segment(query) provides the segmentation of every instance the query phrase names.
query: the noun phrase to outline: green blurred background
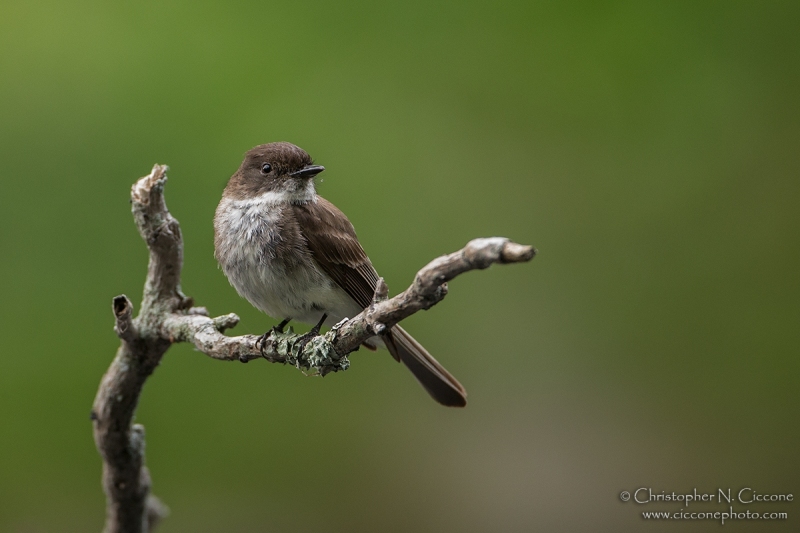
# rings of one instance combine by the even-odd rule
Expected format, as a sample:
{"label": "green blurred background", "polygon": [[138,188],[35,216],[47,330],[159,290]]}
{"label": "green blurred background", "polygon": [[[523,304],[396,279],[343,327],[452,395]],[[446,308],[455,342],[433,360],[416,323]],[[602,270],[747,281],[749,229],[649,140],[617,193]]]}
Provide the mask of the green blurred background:
{"label": "green blurred background", "polygon": [[[99,531],[105,512],[88,412],[98,384],[119,343],[112,330],[111,298],[123,292],[139,304],[148,255],[129,214],[129,186],[158,162],[171,165],[166,196],[186,238],[183,290],[215,314],[237,312],[243,321],[232,333],[260,333],[273,323],[236,295],[214,262],[211,219],[223,187],[249,147],[278,139],[299,144],[327,169],[318,188],[350,217],[375,265],[396,294],[432,257],[458,249],[473,237],[501,235],[539,248],[533,264],[498,267],[457,278],[445,302],[405,324],[468,388],[470,404],[464,411],[441,408],[386,354],[355,353],[350,371],[320,379],[262,361],[245,365],[213,361],[182,344],[172,348],[145,388],[136,420],[145,425],[154,490],[173,510],[160,532],[260,532],[703,531],[720,527],[716,521],[642,522],[641,510],[680,510],[677,504],[640,506],[619,501],[620,490],[684,491],[750,487],[762,493],[800,491],[798,380],[800,219],[800,4],[769,2],[484,2],[70,2],[5,0],[0,7],[0,324],[0,530],[16,532]],[[726,522],[726,531],[797,530],[800,508],[794,503],[765,506],[790,515],[786,522]],[[689,510],[724,510],[705,503]]]}

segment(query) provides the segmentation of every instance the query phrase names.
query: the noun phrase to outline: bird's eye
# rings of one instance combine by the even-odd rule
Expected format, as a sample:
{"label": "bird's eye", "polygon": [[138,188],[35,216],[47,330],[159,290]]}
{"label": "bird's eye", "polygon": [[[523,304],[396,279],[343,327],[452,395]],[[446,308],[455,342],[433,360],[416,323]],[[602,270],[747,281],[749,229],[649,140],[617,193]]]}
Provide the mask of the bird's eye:
{"label": "bird's eye", "polygon": [[271,170],[271,165],[268,163],[264,163],[261,167],[261,173],[264,175],[268,174]]}

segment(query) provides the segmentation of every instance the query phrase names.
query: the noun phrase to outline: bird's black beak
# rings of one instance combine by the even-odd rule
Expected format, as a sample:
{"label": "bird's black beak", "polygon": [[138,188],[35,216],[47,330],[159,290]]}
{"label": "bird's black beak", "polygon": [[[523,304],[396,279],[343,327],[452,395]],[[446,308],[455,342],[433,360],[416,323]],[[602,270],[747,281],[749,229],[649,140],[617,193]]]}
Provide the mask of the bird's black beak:
{"label": "bird's black beak", "polygon": [[314,165],[307,165],[301,169],[290,174],[291,177],[298,177],[309,178],[314,176],[325,170],[324,166]]}

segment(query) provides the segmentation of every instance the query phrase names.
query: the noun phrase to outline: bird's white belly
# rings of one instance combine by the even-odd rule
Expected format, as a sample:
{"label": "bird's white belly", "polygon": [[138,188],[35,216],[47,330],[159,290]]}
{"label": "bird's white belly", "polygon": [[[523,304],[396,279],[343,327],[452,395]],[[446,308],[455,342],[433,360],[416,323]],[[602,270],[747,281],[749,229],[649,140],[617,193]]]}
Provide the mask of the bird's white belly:
{"label": "bird's white belly", "polygon": [[237,265],[244,268],[225,269],[227,276],[234,288],[255,307],[276,319],[290,318],[313,324],[319,321],[323,314],[329,314],[326,324],[332,325],[345,317],[352,317],[362,311],[352,299],[314,264],[296,266],[290,269],[275,261],[250,261],[246,259]]}
{"label": "bird's white belly", "polygon": [[328,276],[324,273],[309,255],[295,254],[289,259],[276,248],[283,243],[283,237],[278,233],[276,221],[280,213],[280,207],[254,203],[241,205],[223,200],[218,211],[218,223],[217,258],[231,285],[256,308],[279,320],[289,318],[312,324],[317,323],[324,313],[328,315],[326,325],[332,325],[347,317],[353,317],[362,311],[357,303]]}

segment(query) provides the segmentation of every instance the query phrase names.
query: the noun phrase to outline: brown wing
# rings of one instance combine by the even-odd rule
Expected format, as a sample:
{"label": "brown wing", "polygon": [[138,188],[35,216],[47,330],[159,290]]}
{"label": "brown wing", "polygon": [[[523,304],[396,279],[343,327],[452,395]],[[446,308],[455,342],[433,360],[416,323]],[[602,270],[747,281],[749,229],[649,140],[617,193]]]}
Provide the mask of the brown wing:
{"label": "brown wing", "polygon": [[[378,275],[357,239],[353,226],[341,211],[325,199],[319,197],[317,202],[293,206],[295,215],[312,255],[321,268],[349,295],[363,308],[370,306],[378,279]],[[466,406],[466,392],[459,382],[416,341],[398,325],[381,336],[394,359],[404,363],[433,398],[443,405],[461,407]],[[365,343],[370,349],[375,347]]]}
{"label": "brown wing", "polygon": [[293,206],[295,215],[314,258],[321,268],[349,295],[364,309],[372,302],[378,279],[378,275],[357,239],[353,226],[343,213],[331,203],[319,196],[317,201]]}

